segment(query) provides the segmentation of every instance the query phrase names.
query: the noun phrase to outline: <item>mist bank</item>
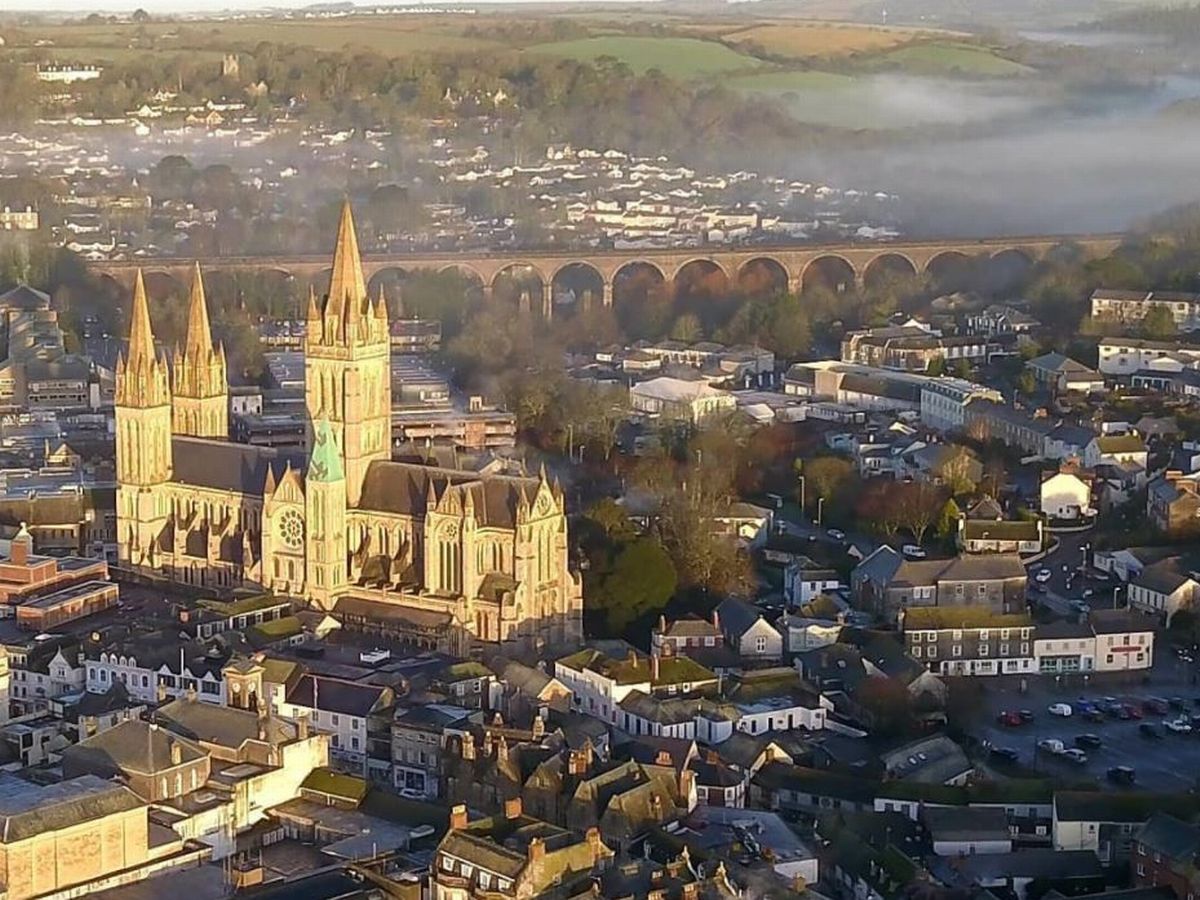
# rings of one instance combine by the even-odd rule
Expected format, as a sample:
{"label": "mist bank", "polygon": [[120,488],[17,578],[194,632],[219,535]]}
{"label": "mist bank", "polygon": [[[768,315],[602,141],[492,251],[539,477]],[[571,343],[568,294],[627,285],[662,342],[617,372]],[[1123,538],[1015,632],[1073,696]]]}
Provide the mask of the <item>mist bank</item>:
{"label": "mist bank", "polygon": [[[1200,200],[1200,117],[1169,113],[1187,107],[1200,95],[1200,79],[1165,80],[1159,89],[1138,98],[1123,94],[1091,99],[1086,112],[1037,110],[1031,103],[1029,114],[998,129],[981,125],[976,134],[911,139],[835,154],[820,153],[804,160],[805,169],[832,183],[849,181],[899,193],[903,202],[900,216],[905,233],[912,236],[984,236],[998,234],[1071,233],[1123,231],[1138,220],[1173,205]],[[902,90],[911,95],[910,82]]]}

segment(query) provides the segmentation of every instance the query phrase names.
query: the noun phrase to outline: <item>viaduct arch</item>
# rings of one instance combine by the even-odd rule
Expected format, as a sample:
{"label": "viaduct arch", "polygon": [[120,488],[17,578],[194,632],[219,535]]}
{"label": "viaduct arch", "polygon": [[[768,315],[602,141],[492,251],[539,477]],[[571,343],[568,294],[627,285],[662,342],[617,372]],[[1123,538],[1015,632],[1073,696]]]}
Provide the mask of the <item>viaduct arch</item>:
{"label": "viaduct arch", "polygon": [[[802,290],[807,276],[829,265],[845,266],[844,272],[859,287],[883,268],[910,267],[913,274],[927,273],[953,260],[989,259],[1034,264],[1065,243],[1077,246],[1088,258],[1104,257],[1121,245],[1123,234],[1091,234],[991,238],[812,245],[758,245],[728,248],[692,248],[628,251],[543,252],[456,254],[395,254],[363,258],[364,276],[369,280],[388,270],[417,271],[454,269],[479,279],[485,299],[489,299],[499,279],[518,268],[537,278],[540,290],[529,279],[529,306],[549,317],[553,310],[552,293],[555,280],[570,267],[583,267],[594,272],[601,282],[601,299],[606,306],[613,303],[613,284],[619,273],[637,265],[653,268],[670,285],[687,266],[700,262],[720,270],[732,285],[751,264],[769,267],[793,292]],[[315,284],[329,268],[328,255],[284,257],[218,257],[198,260],[206,271],[267,269]],[[184,286],[195,260],[167,257],[142,260],[92,262],[92,270],[129,288],[139,265]]]}

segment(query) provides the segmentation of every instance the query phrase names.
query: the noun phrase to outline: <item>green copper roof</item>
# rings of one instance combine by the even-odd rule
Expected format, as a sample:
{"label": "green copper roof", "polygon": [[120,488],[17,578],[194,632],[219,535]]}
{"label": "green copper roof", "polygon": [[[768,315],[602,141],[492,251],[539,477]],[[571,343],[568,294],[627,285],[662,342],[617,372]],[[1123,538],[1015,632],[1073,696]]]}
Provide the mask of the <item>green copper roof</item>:
{"label": "green copper roof", "polygon": [[340,452],[331,427],[327,419],[317,419],[314,423],[314,441],[306,480],[319,483],[329,483],[343,480],[344,474]]}

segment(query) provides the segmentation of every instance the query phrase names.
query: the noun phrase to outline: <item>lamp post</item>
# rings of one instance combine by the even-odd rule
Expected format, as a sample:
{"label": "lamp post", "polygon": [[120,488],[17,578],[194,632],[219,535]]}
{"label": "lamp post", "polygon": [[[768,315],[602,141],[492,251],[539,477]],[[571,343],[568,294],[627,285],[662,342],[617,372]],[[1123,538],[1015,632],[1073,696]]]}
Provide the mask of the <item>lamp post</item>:
{"label": "lamp post", "polygon": [[820,526],[822,522],[823,509],[824,497],[819,495],[818,500],[817,514],[816,521],[816,525]]}
{"label": "lamp post", "polygon": [[805,475],[801,474],[798,474],[797,476],[799,484],[799,503],[801,516],[803,520],[805,513],[806,485]]}

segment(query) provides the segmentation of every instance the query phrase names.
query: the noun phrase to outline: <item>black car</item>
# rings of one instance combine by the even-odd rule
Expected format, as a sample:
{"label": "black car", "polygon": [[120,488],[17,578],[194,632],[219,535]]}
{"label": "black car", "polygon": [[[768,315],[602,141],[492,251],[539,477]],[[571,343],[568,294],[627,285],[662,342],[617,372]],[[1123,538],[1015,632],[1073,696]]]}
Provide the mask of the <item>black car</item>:
{"label": "black car", "polygon": [[1174,701],[1170,701],[1157,697],[1150,697],[1143,700],[1143,705],[1146,710],[1155,714],[1161,715],[1167,713],[1169,708],[1174,705]]}
{"label": "black car", "polygon": [[1150,723],[1141,723],[1139,726],[1139,732],[1143,737],[1151,739],[1161,739],[1162,735],[1160,730],[1154,725]]}
{"label": "black car", "polygon": [[1168,702],[1171,709],[1182,711],[1186,708],[1187,701],[1180,697],[1171,697]]}
{"label": "black car", "polygon": [[1121,784],[1133,784],[1136,779],[1136,772],[1132,767],[1124,766],[1116,766],[1107,769],[1107,777],[1109,781]]}
{"label": "black car", "polygon": [[1086,749],[1098,749],[1103,745],[1100,737],[1094,734],[1082,734],[1076,736],[1074,740],[1075,746]]}
{"label": "black car", "polygon": [[1022,722],[1028,723],[1034,721],[1035,715],[1030,709],[1022,709],[1018,711],[1018,715]]}
{"label": "black car", "polygon": [[1018,751],[1012,748],[1006,747],[993,747],[990,752],[991,757],[999,762],[1012,763],[1018,762],[1020,757]]}

